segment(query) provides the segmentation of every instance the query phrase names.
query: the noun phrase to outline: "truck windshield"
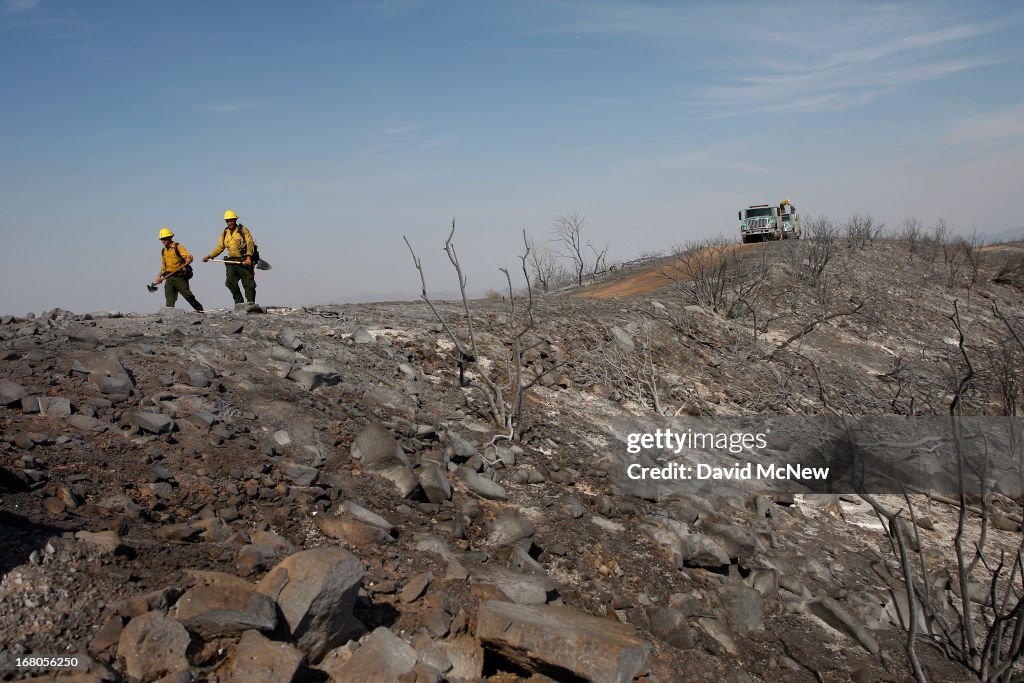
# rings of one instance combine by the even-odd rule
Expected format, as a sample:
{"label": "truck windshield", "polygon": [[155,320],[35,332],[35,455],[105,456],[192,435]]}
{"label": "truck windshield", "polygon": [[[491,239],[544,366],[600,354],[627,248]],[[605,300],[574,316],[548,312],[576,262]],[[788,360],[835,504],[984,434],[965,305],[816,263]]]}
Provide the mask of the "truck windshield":
{"label": "truck windshield", "polygon": [[770,216],[772,215],[772,211],[771,207],[767,207],[763,208],[751,208],[746,211],[746,216],[749,218],[755,217]]}

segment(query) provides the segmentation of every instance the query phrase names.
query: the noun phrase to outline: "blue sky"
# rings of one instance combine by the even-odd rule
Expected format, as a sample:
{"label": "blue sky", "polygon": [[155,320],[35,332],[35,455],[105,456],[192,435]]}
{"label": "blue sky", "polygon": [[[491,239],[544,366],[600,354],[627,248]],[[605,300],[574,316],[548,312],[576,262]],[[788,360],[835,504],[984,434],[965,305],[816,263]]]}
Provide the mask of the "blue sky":
{"label": "blue sky", "polygon": [[[424,260],[430,289],[451,291],[454,281],[440,250],[452,218],[473,291],[499,286],[501,266],[514,266],[522,229],[543,242],[556,215],[576,211],[587,218],[586,235],[620,260],[701,237],[736,233],[736,211],[750,204],[790,198],[803,213],[838,217],[864,211],[892,225],[911,215],[929,223],[943,217],[955,231],[998,233],[1024,227],[1017,200],[1024,177],[1024,7],[1017,3],[857,3],[416,2],[59,2],[55,0],[0,0],[0,313],[47,309],[152,311],[162,303],[142,287],[159,269],[158,229],[169,226],[189,250],[202,255],[214,245],[227,208],[249,225],[275,270],[262,274],[258,299],[273,306],[416,297],[419,282],[400,237],[407,234]],[[219,266],[202,265],[192,286],[207,308],[231,303]]]}

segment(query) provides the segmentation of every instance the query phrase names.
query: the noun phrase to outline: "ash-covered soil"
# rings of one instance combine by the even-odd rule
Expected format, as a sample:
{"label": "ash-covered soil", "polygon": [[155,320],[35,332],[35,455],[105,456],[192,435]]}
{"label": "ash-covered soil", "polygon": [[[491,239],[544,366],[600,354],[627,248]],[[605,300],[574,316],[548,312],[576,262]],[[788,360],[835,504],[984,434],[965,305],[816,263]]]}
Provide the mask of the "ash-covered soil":
{"label": "ash-covered soil", "polygon": [[[907,680],[911,674],[903,648],[899,564],[869,505],[851,494],[769,495],[753,486],[686,492],[650,483],[623,484],[627,435],[731,416],[943,415],[964,370],[952,308],[955,298],[975,374],[962,397],[968,415],[1002,415],[1014,409],[1020,358],[1000,314],[1024,330],[1020,289],[988,281],[999,264],[988,261],[970,286],[940,258],[912,257],[902,242],[880,242],[838,253],[827,282],[807,283],[802,244],[769,244],[742,251],[744,269],[768,261],[754,309],[697,306],[672,284],[628,298],[538,297],[522,369],[528,378],[544,374],[525,396],[519,442],[511,443],[489,419],[479,392],[460,385],[455,347],[423,301],[268,310],[266,314],[166,312],[150,315],[48,313],[0,321],[0,653],[78,654],[89,664],[78,680],[540,681]],[[471,301],[479,365],[467,364],[466,381],[485,371],[501,382],[507,369],[507,301]],[[955,508],[918,495],[922,551],[937,568],[951,571]],[[1013,552],[1020,543],[1020,501],[1001,495],[1003,521],[986,542]],[[930,681],[961,681],[970,674],[925,644],[917,652]],[[437,305],[461,336],[467,331],[460,302]],[[619,273],[615,292],[631,292],[628,277],[651,275]],[[903,499],[882,496],[895,509]]]}

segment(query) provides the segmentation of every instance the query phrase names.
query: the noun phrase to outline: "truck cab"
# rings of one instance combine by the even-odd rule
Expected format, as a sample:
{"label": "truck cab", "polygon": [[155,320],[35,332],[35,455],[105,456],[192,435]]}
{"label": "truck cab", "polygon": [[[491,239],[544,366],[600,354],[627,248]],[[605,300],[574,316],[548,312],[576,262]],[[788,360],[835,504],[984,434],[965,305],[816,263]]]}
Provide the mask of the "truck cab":
{"label": "truck cab", "polygon": [[738,212],[742,239],[743,243],[747,243],[781,239],[800,238],[801,234],[801,228],[798,215],[794,205],[788,200],[784,200],[778,205],[751,205],[746,210]]}

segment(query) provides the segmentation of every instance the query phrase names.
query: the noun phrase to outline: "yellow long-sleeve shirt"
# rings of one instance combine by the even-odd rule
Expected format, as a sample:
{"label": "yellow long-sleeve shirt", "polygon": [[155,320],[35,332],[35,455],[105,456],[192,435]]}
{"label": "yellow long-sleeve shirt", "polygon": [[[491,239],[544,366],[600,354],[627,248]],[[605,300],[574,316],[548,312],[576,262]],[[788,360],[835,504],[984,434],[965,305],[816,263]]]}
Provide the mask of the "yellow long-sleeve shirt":
{"label": "yellow long-sleeve shirt", "polygon": [[247,228],[243,225],[239,224],[235,230],[226,229],[222,231],[220,238],[216,247],[208,256],[208,258],[214,258],[227,249],[229,258],[244,258],[253,254],[253,242],[252,237]]}
{"label": "yellow long-sleeve shirt", "polygon": [[192,256],[184,246],[172,241],[169,246],[162,248],[162,262],[160,276],[165,277],[169,274],[178,270],[184,266],[188,261],[192,259]]}

